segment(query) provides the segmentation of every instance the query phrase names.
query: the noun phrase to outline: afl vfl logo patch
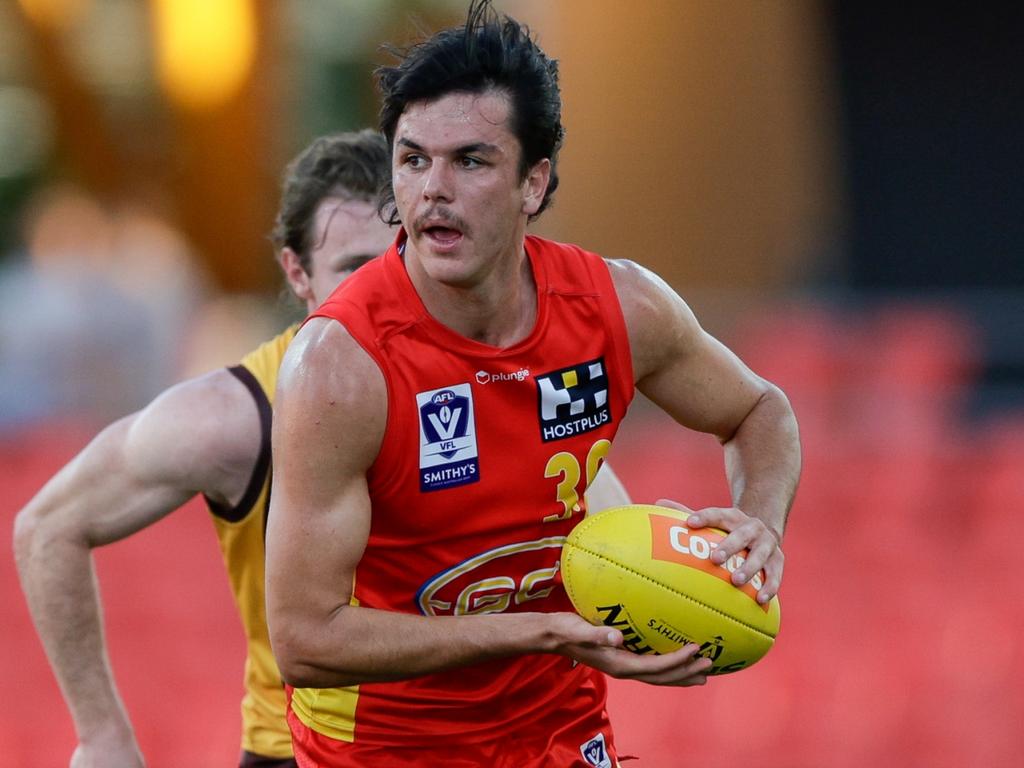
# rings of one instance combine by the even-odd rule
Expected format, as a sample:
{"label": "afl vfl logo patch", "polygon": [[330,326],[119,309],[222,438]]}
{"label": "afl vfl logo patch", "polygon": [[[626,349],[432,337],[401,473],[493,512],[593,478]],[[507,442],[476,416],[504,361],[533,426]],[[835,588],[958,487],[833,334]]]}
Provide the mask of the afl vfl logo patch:
{"label": "afl vfl logo patch", "polygon": [[598,359],[537,376],[539,417],[542,441],[547,442],[570,437],[594,430],[612,421],[608,399],[608,379],[603,357]]}
{"label": "afl vfl logo patch", "polygon": [[596,736],[580,746],[581,753],[587,764],[596,768],[612,768],[612,762],[607,750],[603,733],[598,733]]}
{"label": "afl vfl logo patch", "polygon": [[420,490],[425,493],[479,481],[478,449],[475,430],[475,421],[471,387],[469,382],[416,394],[419,417],[420,445]]}

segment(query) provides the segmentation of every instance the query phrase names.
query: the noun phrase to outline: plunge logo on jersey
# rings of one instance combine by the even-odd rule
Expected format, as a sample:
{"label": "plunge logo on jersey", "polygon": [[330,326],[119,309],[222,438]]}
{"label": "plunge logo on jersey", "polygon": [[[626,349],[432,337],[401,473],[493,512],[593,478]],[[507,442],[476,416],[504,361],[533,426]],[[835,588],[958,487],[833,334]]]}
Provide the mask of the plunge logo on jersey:
{"label": "plunge logo on jersey", "polygon": [[426,492],[459,486],[478,481],[480,477],[473,402],[470,384],[465,383],[419,393],[416,396],[419,414],[420,436],[420,491]]}
{"label": "plunge logo on jersey", "polygon": [[570,437],[594,430],[611,421],[608,393],[608,378],[603,357],[594,360],[536,376],[541,434],[543,443]]}

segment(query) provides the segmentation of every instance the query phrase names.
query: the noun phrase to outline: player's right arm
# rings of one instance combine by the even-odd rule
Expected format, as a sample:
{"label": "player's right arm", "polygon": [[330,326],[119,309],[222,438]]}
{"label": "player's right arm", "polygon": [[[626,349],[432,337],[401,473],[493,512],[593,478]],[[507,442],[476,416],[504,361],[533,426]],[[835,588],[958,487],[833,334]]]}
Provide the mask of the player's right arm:
{"label": "player's right arm", "polygon": [[131,535],[167,515],[200,491],[229,504],[243,493],[259,451],[259,418],[248,390],[224,369],[170,388],[144,409],[107,426],[82,452],[56,474],[19,513],[15,523],[14,546],[19,575],[32,617],[75,723],[79,744],[70,763],[77,768],[99,765],[142,766],[143,760],[113,678],[105,647],[101,612],[91,550]]}
{"label": "player's right arm", "polygon": [[371,519],[371,505],[366,476],[381,447],[387,419],[387,392],[384,377],[374,361],[337,322],[315,317],[300,330],[285,356],[279,374],[273,431],[274,483],[267,533],[267,616],[272,646],[285,682],[300,687],[328,687],[408,678],[499,657],[531,652],[569,652],[570,648],[602,648],[621,644],[620,632],[593,626],[573,614],[524,613],[450,617],[428,617],[351,605],[355,571],[367,544]]}

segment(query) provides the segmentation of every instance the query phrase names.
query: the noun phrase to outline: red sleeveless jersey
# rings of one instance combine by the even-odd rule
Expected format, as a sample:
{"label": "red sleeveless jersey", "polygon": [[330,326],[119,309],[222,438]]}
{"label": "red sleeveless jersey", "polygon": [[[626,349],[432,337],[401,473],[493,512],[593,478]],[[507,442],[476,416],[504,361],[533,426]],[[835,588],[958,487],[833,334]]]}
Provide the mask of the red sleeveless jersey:
{"label": "red sleeveless jersey", "polygon": [[[372,514],[368,545],[355,573],[354,605],[434,616],[526,611],[572,611],[571,605],[556,575],[563,539],[585,514],[583,493],[602,462],[634,393],[633,371],[624,319],[606,263],[594,253],[531,236],[524,243],[537,286],[537,316],[534,330],[516,345],[500,349],[466,339],[429,316],[408,277],[400,252],[405,237],[402,232],[385,256],[362,267],[313,314],[339,320],[380,367],[388,386],[388,419],[381,450],[368,475]],[[561,655],[537,654],[493,661],[401,682],[367,683],[346,689],[293,690],[291,721],[315,741],[338,740],[339,756],[354,748],[403,751],[414,745],[419,754],[432,743],[469,750],[502,740],[501,753],[517,766],[550,764],[526,759],[547,734],[566,733],[579,765],[604,765],[601,749],[613,750],[604,704],[604,676]]]}

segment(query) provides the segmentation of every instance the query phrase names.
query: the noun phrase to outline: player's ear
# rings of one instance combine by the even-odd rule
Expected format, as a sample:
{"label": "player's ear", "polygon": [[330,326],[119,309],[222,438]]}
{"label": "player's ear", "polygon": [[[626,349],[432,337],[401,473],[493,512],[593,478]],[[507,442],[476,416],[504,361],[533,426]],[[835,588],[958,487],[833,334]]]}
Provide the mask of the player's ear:
{"label": "player's ear", "polygon": [[278,259],[290,288],[300,300],[307,301],[313,301],[313,293],[309,275],[303,267],[300,258],[296,252],[289,247],[285,247],[280,251]]}
{"label": "player's ear", "polygon": [[534,165],[529,171],[523,182],[524,199],[522,212],[530,216],[536,214],[543,202],[549,183],[551,168],[550,159],[544,158]]}

